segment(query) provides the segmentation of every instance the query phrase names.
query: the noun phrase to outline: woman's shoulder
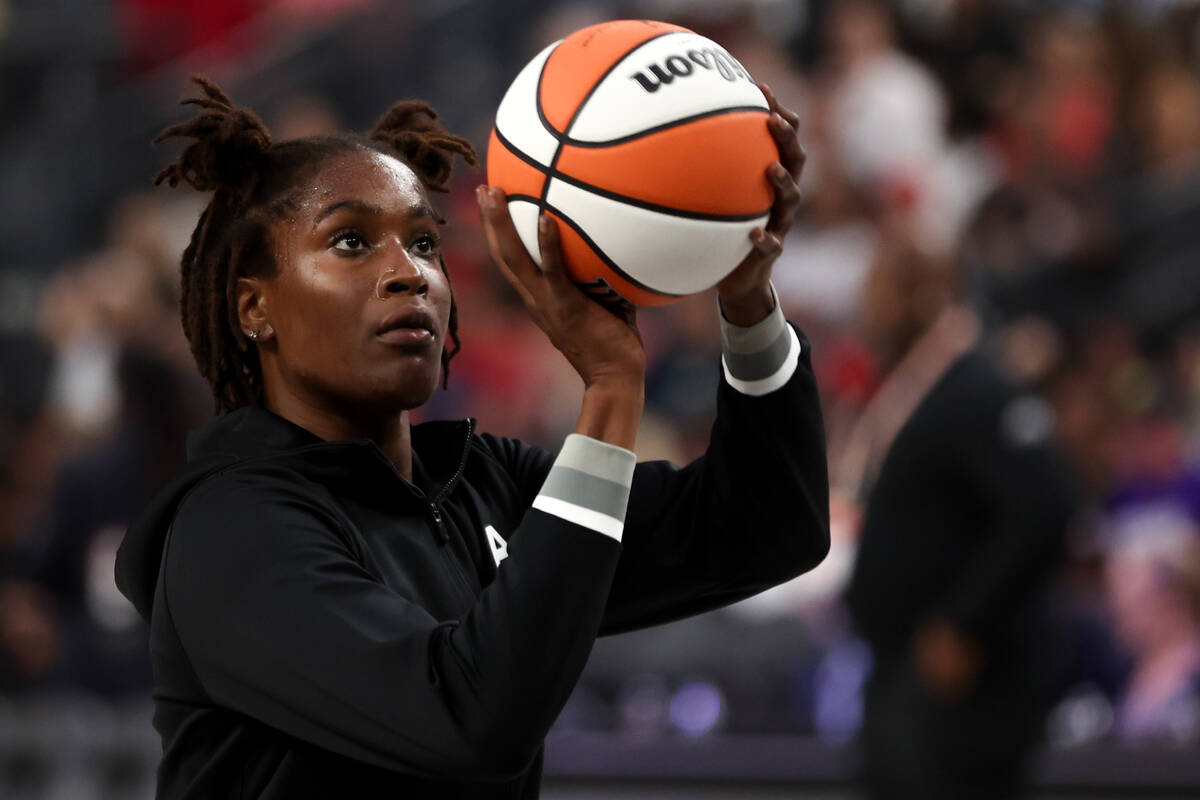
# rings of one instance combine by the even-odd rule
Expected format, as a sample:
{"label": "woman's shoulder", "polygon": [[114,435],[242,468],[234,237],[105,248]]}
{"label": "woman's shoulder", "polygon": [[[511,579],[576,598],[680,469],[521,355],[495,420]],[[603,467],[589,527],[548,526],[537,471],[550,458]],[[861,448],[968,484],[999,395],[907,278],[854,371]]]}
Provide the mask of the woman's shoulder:
{"label": "woman's shoulder", "polygon": [[163,520],[173,547],[189,548],[194,545],[206,548],[242,549],[252,542],[265,548],[282,545],[289,536],[295,541],[307,530],[325,538],[332,534],[340,538],[344,527],[344,515],[330,490],[280,459],[256,459],[227,465],[202,476],[180,499],[170,518]]}
{"label": "woman's shoulder", "polygon": [[501,436],[486,432],[479,432],[472,437],[472,450],[489,460],[489,468],[502,470],[519,483],[523,478],[543,477],[553,463],[554,454],[539,445],[528,443],[516,438]]}

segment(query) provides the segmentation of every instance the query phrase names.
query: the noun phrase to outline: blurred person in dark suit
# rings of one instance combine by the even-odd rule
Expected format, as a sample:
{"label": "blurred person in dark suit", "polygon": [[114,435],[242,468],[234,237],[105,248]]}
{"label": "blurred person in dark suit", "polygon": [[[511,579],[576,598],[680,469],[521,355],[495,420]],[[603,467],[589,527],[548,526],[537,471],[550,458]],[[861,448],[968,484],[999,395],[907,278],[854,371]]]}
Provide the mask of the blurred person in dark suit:
{"label": "blurred person in dark suit", "polygon": [[1047,403],[1017,388],[981,347],[976,315],[956,302],[952,272],[917,249],[896,222],[884,222],[885,245],[864,289],[863,323],[888,375],[863,416],[841,465],[843,483],[856,477],[866,506],[857,561],[846,598],[856,625],[874,653],[874,670],[866,688],[862,735],[866,782],[871,798],[1006,798],[1021,795],[1027,757],[1040,732],[1048,695],[1047,626],[1040,600],[1059,561],[1075,492],[1052,442],[1054,416]]}
{"label": "blurred person in dark suit", "polygon": [[58,647],[58,637],[49,596],[30,580],[29,543],[30,521],[52,478],[56,448],[44,408],[51,369],[50,348],[33,334],[0,334],[0,690],[17,690],[37,685],[51,670]]}

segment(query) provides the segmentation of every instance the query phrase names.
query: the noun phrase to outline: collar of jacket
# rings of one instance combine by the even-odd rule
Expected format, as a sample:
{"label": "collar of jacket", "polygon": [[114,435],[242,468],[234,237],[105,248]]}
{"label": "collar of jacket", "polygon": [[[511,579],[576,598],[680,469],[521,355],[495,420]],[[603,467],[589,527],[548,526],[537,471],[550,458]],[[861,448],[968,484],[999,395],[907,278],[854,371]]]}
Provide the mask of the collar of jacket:
{"label": "collar of jacket", "polygon": [[221,416],[189,434],[187,443],[188,465],[217,461],[243,462],[304,454],[304,459],[288,458],[289,466],[300,468],[307,474],[326,483],[343,484],[348,488],[368,491],[379,489],[380,480],[394,489],[399,482],[410,496],[424,502],[439,501],[450,492],[460,476],[468,454],[475,420],[431,421],[412,426],[411,433],[415,469],[422,469],[431,486],[427,494],[401,476],[375,443],[367,439],[325,441],[309,431],[259,406],[248,406]]}

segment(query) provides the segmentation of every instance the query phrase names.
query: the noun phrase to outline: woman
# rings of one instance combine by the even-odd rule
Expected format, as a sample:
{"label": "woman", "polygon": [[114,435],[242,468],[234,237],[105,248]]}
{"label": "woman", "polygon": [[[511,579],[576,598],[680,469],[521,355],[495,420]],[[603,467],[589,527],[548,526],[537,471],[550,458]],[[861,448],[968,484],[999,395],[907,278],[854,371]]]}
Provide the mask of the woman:
{"label": "woman", "polygon": [[578,423],[558,454],[473,430],[473,420],[410,425],[408,413],[428,400],[457,347],[457,313],[439,246],[439,221],[427,193],[445,190],[454,156],[475,163],[470,145],[441,129],[424,103],[398,103],[366,137],[338,136],[274,143],[256,117],[200,78],[199,115],[160,136],[195,139],[159,179],[214,192],[182,260],[183,324],[199,366],[213,387],[219,417],[189,438],[189,468],[165,488],[127,535],[118,559],[117,582],[151,624],[157,727],[164,740],[158,792],[162,797],[537,797],[544,736],[567,698],[597,635],[659,623],[723,605],[796,575],[818,563],[827,549],[827,485],[821,418],[806,348],[774,303],[768,274],[795,209],[801,157],[792,113],[778,108],[771,122],[784,165],[771,172],[778,198],[768,230],[754,232],[755,250],[720,287],[726,345],[718,418],[708,455],[681,470],[664,463],[636,464],[631,448],[642,407],[645,356],[630,313],[615,314],[587,299],[564,275],[555,228],[540,228],[541,269],[524,252],[499,190],[481,186],[477,196],[492,255],[545,333],[577,371],[586,386]]}

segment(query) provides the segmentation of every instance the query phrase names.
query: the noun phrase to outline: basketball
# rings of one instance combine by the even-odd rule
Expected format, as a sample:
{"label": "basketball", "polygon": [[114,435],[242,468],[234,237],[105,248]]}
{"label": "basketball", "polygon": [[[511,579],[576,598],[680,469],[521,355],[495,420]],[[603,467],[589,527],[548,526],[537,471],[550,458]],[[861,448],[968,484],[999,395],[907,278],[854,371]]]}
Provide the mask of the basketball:
{"label": "basketball", "polygon": [[774,195],[764,171],[780,157],[767,125],[769,104],[745,68],[720,45],[683,27],[649,20],[622,20],[586,27],[545,48],[519,72],[499,105],[487,153],[488,182],[505,190],[515,228],[533,259],[540,263],[536,220],[544,212],[557,222],[568,274],[591,295],[602,300],[620,297],[639,306],[662,305],[715,285],[751,251],[750,230],[767,222]]}

